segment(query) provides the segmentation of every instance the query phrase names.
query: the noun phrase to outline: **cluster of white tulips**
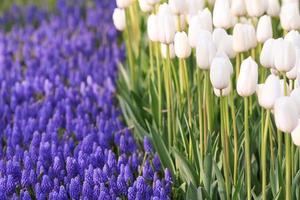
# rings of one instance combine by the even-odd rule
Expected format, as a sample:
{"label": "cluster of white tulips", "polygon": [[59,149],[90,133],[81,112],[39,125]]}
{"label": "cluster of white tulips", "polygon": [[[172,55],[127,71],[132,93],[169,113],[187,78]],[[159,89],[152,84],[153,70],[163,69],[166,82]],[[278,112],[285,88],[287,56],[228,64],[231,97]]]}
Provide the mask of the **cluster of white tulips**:
{"label": "cluster of white tulips", "polygon": [[[261,107],[263,128],[262,137],[262,164],[265,168],[266,156],[267,136],[272,113],[278,130],[285,136],[285,179],[285,193],[286,199],[291,199],[291,148],[290,135],[295,146],[300,146],[300,88],[298,88],[300,77],[300,35],[298,31],[300,23],[299,0],[293,0],[235,0],[171,0],[167,2],[159,0],[138,0],[141,9],[147,17],[147,31],[153,62],[157,64],[162,57],[164,77],[157,81],[164,80],[167,105],[167,110],[172,110],[175,106],[174,98],[184,94],[183,102],[188,102],[188,117],[192,119],[192,105],[193,97],[189,80],[191,75],[186,68],[195,68],[195,66],[186,65],[187,60],[195,60],[194,64],[198,66],[199,74],[203,75],[204,83],[199,95],[204,96],[201,99],[199,112],[204,112],[201,119],[208,132],[214,130],[212,122],[210,87],[216,96],[220,98],[221,104],[221,116],[226,118],[228,104],[234,105],[234,94],[238,94],[244,101],[244,129],[245,161],[245,173],[247,185],[247,197],[251,200],[251,163],[249,137],[257,137],[249,134],[249,119],[256,93],[258,103]],[[121,31],[126,30],[125,10],[136,1],[132,0],[117,0],[117,7],[113,15],[113,20],[117,29]],[[179,66],[179,95],[172,93],[173,82],[172,67],[176,62]],[[221,120],[222,124],[221,132],[225,132],[222,141],[224,148],[224,163],[229,160],[226,148],[229,125]],[[172,113],[168,111],[168,134],[171,138],[176,129],[172,123],[177,119],[172,118]],[[266,200],[266,173],[263,168],[262,198]],[[229,169],[224,168],[224,174],[226,183],[230,182]],[[155,53],[158,44],[161,52]],[[275,38],[275,32],[281,37]],[[170,141],[169,145],[174,145],[174,141]],[[200,77],[198,84],[202,84]],[[160,111],[163,105],[159,106]]]}

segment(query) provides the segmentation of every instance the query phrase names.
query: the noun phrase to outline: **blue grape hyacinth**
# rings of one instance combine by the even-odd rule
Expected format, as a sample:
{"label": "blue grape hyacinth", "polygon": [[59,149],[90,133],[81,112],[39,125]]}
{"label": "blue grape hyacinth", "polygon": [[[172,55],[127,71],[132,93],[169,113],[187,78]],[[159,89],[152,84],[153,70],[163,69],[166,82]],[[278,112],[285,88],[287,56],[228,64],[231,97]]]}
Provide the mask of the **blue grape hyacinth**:
{"label": "blue grape hyacinth", "polygon": [[118,44],[118,34],[113,25],[111,19],[112,11],[115,6],[113,1],[107,0],[95,0],[92,7],[86,6],[83,0],[75,0],[70,5],[61,0],[57,2],[57,9],[56,13],[49,13],[32,6],[26,8],[14,7],[0,18],[0,88],[0,199],[53,199],[57,200],[72,199],[170,199],[172,179],[166,176],[170,173],[164,172],[157,154],[153,150],[149,139],[145,137],[145,148],[143,151],[133,137],[130,130],[123,122],[115,97],[118,64],[124,60],[125,56],[124,46]]}

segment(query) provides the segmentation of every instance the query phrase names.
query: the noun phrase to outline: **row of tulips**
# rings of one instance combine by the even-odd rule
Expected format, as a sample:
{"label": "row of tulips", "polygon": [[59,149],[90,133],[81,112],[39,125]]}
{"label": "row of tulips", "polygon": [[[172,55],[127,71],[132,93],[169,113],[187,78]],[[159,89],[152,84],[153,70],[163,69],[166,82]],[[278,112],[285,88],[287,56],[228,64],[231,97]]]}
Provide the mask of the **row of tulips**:
{"label": "row of tulips", "polygon": [[117,6],[112,17],[117,29],[124,32],[123,37],[126,42],[129,73],[121,65],[120,92],[120,103],[127,116],[127,122],[133,125],[141,136],[150,134],[164,165],[169,168],[177,178],[177,186],[174,190],[174,197],[181,198],[183,193],[187,192],[186,198],[229,199],[248,199],[257,198],[258,193],[262,199],[289,199],[300,198],[298,189],[294,187],[298,181],[300,165],[299,149],[300,141],[300,91],[298,87],[300,78],[300,35],[298,31],[300,24],[299,2],[292,0],[220,0],[171,0],[167,2],[159,0],[116,0]]}

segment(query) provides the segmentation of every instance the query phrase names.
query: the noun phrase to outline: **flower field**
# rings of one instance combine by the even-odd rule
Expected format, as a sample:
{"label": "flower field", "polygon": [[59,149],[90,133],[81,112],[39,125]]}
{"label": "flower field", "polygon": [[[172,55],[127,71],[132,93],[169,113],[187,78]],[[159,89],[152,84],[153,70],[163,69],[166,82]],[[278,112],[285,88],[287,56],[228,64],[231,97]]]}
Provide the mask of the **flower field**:
{"label": "flower field", "polygon": [[119,35],[114,26],[111,18],[115,3],[109,0],[92,1],[89,5],[83,0],[69,1],[57,0],[55,7],[55,11],[51,12],[40,7],[30,6],[13,6],[2,14],[0,18],[0,137],[0,199],[36,199],[40,200],[47,199],[63,200],[68,199],[99,199],[103,200],[118,199],[169,199],[171,190],[172,178],[169,170],[162,167],[158,154],[156,154],[148,137],[143,138],[143,142],[136,142],[129,127],[125,124],[115,96],[118,66],[125,59],[125,49],[118,39]]}
{"label": "flower field", "polygon": [[300,199],[300,122],[300,67],[300,16],[298,0],[117,0],[112,18],[116,29],[120,31],[126,48],[126,59],[119,67],[119,74],[117,96],[126,122],[139,142],[145,137],[150,137],[155,150],[159,155],[163,168],[168,168],[173,178],[173,184],[170,199],[202,199]]}

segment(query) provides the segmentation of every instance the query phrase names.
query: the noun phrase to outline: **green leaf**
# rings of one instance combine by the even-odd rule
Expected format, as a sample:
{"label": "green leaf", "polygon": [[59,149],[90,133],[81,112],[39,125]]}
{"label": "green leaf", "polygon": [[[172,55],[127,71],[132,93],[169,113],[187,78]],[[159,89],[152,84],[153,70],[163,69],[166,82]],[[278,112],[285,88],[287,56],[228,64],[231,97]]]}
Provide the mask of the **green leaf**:
{"label": "green leaf", "polygon": [[188,185],[187,193],[186,194],[186,199],[191,200],[196,200],[200,199],[198,197],[198,192],[196,187],[191,183]]}
{"label": "green leaf", "polygon": [[218,188],[219,194],[221,199],[224,200],[226,199],[226,191],[224,179],[220,170],[217,165],[217,164],[213,159],[213,168],[217,178],[218,182]]}
{"label": "green leaf", "polygon": [[296,187],[300,186],[299,185],[300,175],[300,171],[298,171],[296,175],[293,179],[292,186],[292,196],[293,194],[292,199],[296,199],[295,193],[296,189]]}
{"label": "green leaf", "polygon": [[152,138],[153,144],[158,153],[162,163],[162,165],[170,170],[173,176],[175,175],[175,170],[174,165],[169,152],[168,151],[160,135],[158,134],[154,131],[150,130]]}
{"label": "green leaf", "polygon": [[172,152],[176,160],[176,163],[178,163],[178,167],[181,173],[181,175],[180,173],[182,179],[189,183],[191,182],[192,183],[195,185],[197,184],[197,177],[198,177],[196,173],[194,168],[189,162],[176,148],[172,148]]}

